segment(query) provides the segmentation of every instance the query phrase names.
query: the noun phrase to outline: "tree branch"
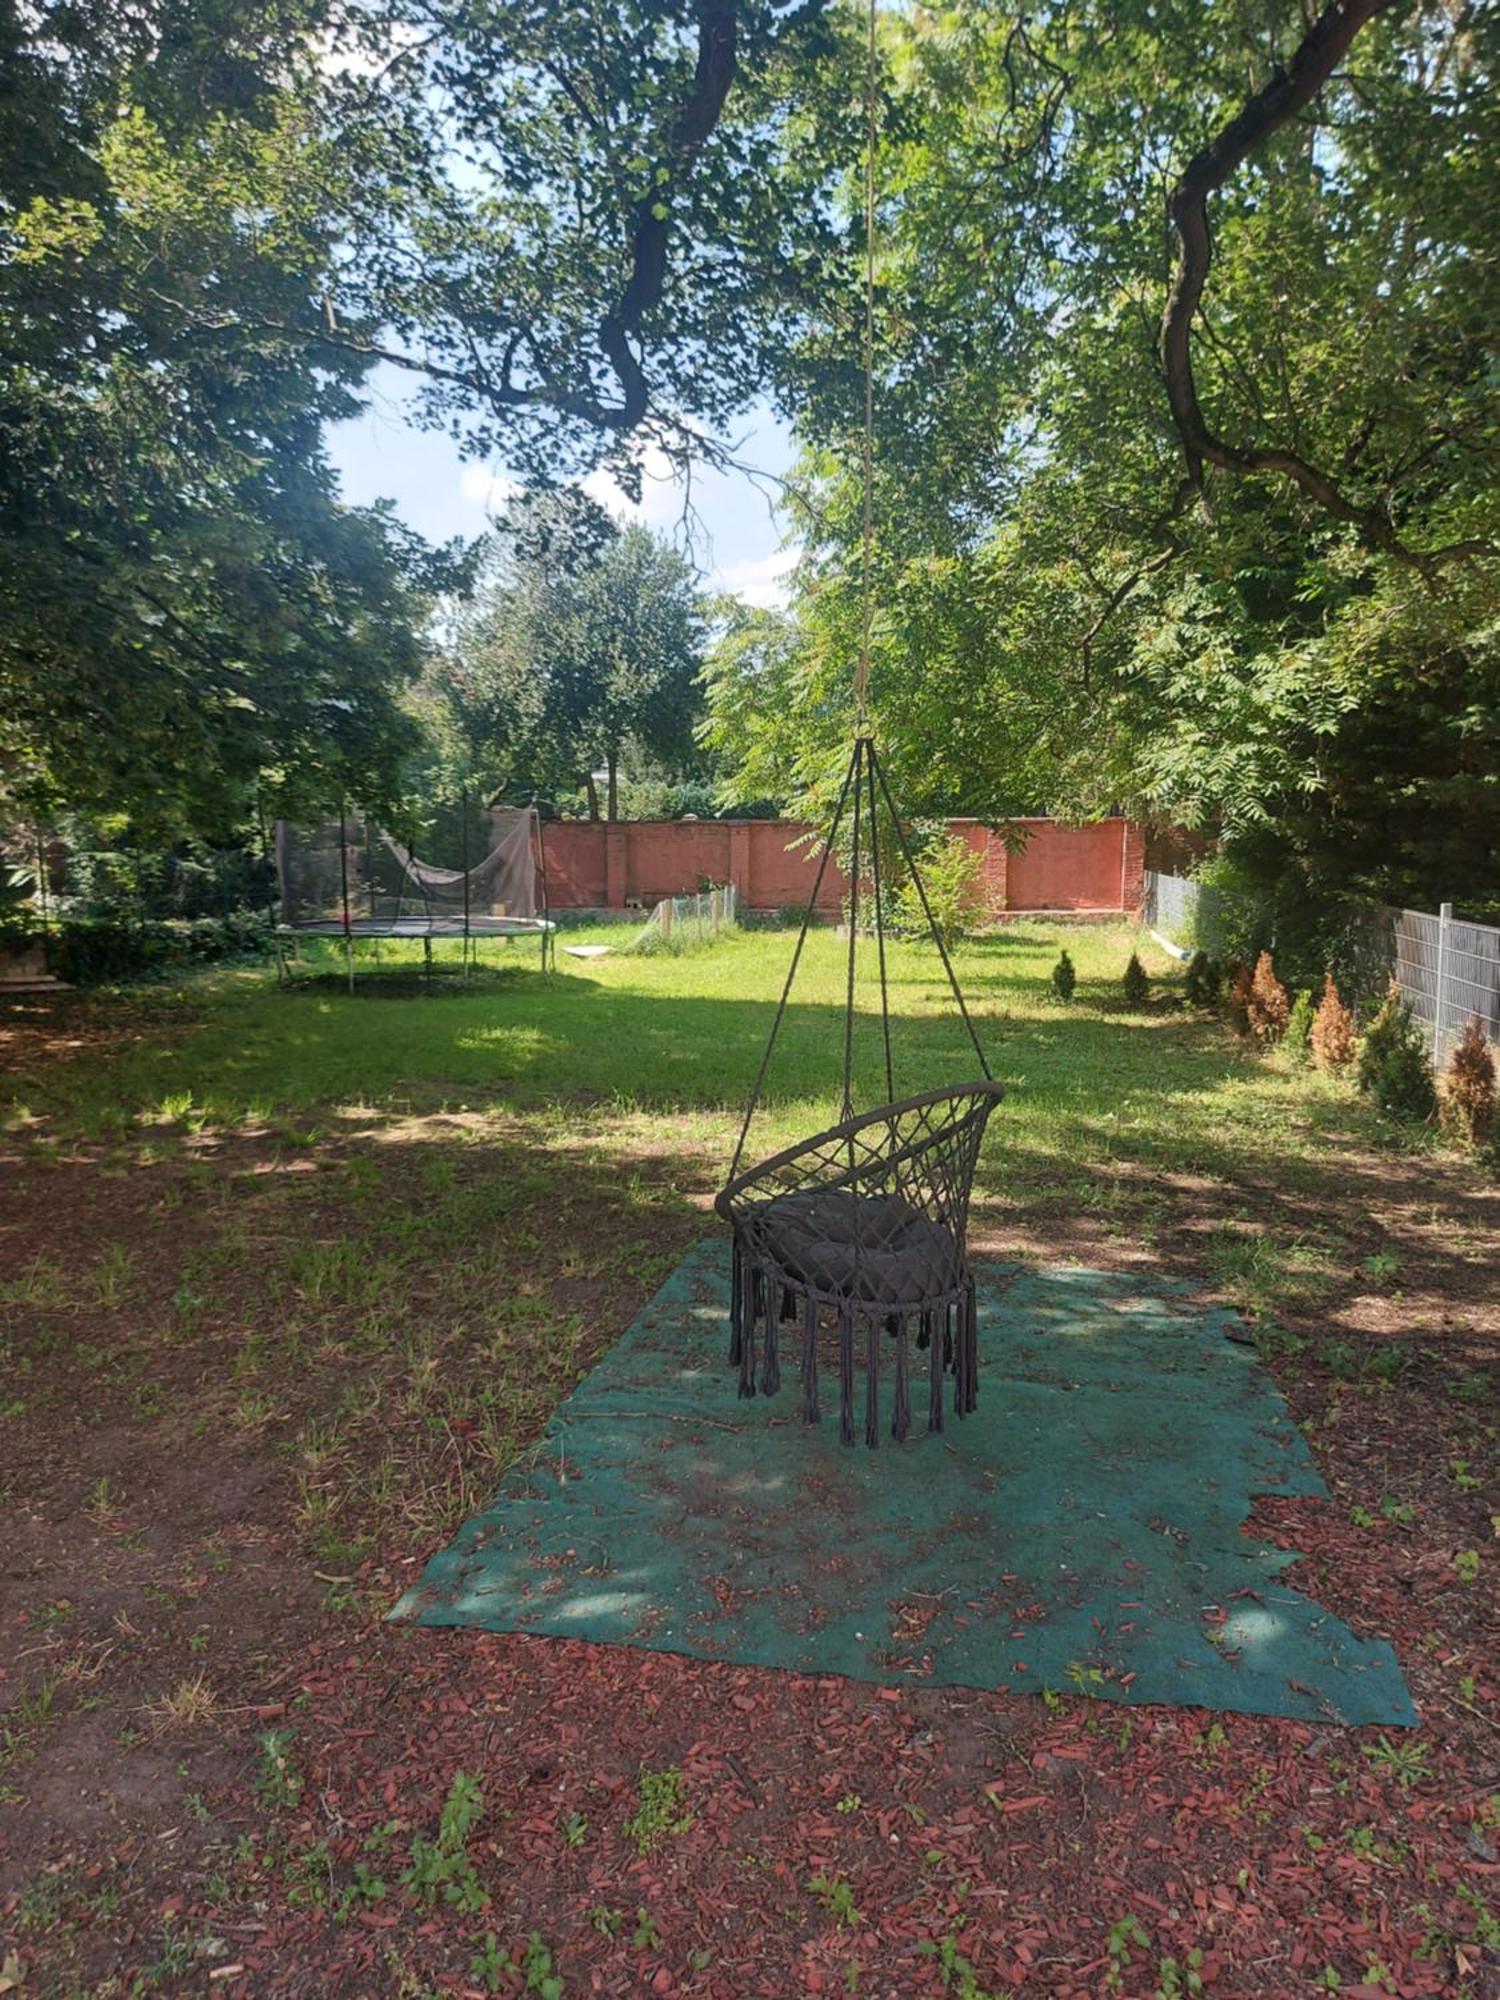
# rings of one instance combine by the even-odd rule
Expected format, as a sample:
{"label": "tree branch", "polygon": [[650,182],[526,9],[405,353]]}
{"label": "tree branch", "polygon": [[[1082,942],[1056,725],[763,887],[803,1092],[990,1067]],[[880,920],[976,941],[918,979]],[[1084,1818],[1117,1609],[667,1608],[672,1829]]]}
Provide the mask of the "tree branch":
{"label": "tree branch", "polygon": [[698,0],[698,45],[693,85],[673,122],[662,164],[669,172],[669,180],[648,189],[636,203],[631,219],[631,273],[618,303],[600,322],[598,340],[621,385],[622,400],[616,423],[621,430],[635,427],[649,408],[649,386],[632,342],[645,315],[660,302],[665,283],[669,221],[666,210],[672,182],[687,173],[718,122],[737,69],[737,21],[735,0]]}
{"label": "tree branch", "polygon": [[[1163,546],[1157,553],[1136,566],[1106,594],[1104,605],[1080,640],[1081,681],[1086,689],[1091,683],[1094,645],[1116,613],[1141,583],[1164,567],[1181,552],[1181,544],[1172,525],[1182,513],[1198,489],[1195,480],[1189,476],[1179,480],[1171,501],[1154,525],[1154,531],[1162,540]],[[1103,586],[1095,582],[1095,588],[1102,590]]]}
{"label": "tree branch", "polygon": [[[539,368],[537,381],[517,384],[508,372],[520,344],[529,344],[525,328],[514,330],[507,345],[505,372],[498,378],[486,368],[460,307],[452,310],[473,366],[454,366],[338,326],[327,311],[303,323],[223,310],[202,311],[162,290],[151,294],[159,303],[214,332],[257,331],[387,364],[460,390],[498,414],[550,410],[620,438],[639,427],[651,413],[650,385],[639,353],[642,323],[662,299],[667,282],[671,191],[686,179],[717,125],[738,70],[738,0],[697,0],[697,54],[692,82],[668,119],[664,143],[654,165],[665,174],[641,192],[628,217],[629,271],[618,298],[598,323],[595,338],[620,387],[618,400],[606,400],[585,386],[565,387]],[[552,66],[544,65],[583,117],[586,109],[577,87]],[[388,68],[409,56],[426,42],[398,51]],[[586,119],[595,130],[602,129],[597,115],[589,112]]]}
{"label": "tree branch", "polygon": [[1253,151],[1309,104],[1326,83],[1360,31],[1396,0],[1328,0],[1291,58],[1190,161],[1168,197],[1167,212],[1179,238],[1177,264],[1159,328],[1160,355],[1171,414],[1185,451],[1190,476],[1200,484],[1205,463],[1242,474],[1273,473],[1290,481],[1327,512],[1357,528],[1365,544],[1427,573],[1448,559],[1493,551],[1489,543],[1472,539],[1420,554],[1403,544],[1385,507],[1353,501],[1332,478],[1295,451],[1278,447],[1233,445],[1211,431],[1199,402],[1192,364],[1191,337],[1211,263],[1212,243],[1207,214],[1208,201]]}

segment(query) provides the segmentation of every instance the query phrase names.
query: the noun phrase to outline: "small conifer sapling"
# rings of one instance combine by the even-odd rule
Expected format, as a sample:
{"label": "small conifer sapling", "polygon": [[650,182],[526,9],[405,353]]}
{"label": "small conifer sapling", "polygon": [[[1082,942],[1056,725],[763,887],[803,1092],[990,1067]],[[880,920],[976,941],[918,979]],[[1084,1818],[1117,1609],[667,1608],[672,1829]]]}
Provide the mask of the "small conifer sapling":
{"label": "small conifer sapling", "polygon": [[1482,1148],[1496,1131],[1496,1075],[1494,1059],[1482,1022],[1477,1016],[1471,1018],[1451,1054],[1443,1082],[1440,1119],[1445,1133],[1469,1145]]}
{"label": "small conifer sapling", "polygon": [[1276,974],[1271,952],[1263,950],[1258,956],[1246,998],[1246,1008],[1249,1027],[1259,1041],[1268,1046],[1280,1041],[1286,1032],[1290,1015],[1290,1002],[1286,989]]}
{"label": "small conifer sapling", "polygon": [[1320,1068],[1335,1072],[1344,1071],[1354,1059],[1356,1046],[1353,1016],[1341,998],[1331,972],[1325,974],[1325,987],[1314,1018],[1310,1039],[1315,1061]]}

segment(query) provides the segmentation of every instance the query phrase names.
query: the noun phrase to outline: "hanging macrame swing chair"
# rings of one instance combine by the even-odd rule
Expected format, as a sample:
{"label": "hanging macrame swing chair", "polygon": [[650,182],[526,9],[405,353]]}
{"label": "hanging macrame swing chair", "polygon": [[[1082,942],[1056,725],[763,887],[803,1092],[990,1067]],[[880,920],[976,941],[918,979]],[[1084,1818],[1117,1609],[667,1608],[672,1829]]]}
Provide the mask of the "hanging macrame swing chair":
{"label": "hanging macrame swing chair", "polygon": [[[970,1191],[985,1127],[1004,1090],[993,1080],[867,729],[859,729],[772,1028],[742,1125],[728,1181],[715,1200],[733,1235],[730,1356],[742,1397],[779,1392],[784,1329],[799,1346],[803,1419],[815,1424],[823,1414],[818,1352],[825,1319],[837,1328],[840,1440],[855,1443],[857,1365],[863,1361],[864,1439],[871,1448],[880,1442],[882,1378],[890,1375],[890,1434],[903,1442],[913,1426],[913,1397],[925,1386],[928,1432],[944,1429],[945,1377],[951,1377],[952,1409],[961,1418],[977,1406],[979,1360],[974,1285],[965,1250]],[[740,1164],[837,836],[852,801],[852,856],[849,877],[842,1121],[740,1172]],[[878,826],[878,801],[882,799],[978,1062],[980,1079],[896,1100],[885,945],[885,899]],[[856,945],[859,933],[864,827],[867,822],[887,1101],[856,1115],[853,1108]]]}
{"label": "hanging macrame swing chair", "polygon": [[[800,1334],[802,1413],[807,1424],[821,1419],[819,1348],[824,1319],[837,1327],[840,1440],[855,1443],[856,1373],[862,1358],[865,1443],[879,1444],[883,1356],[889,1356],[892,1436],[902,1442],[911,1430],[914,1382],[926,1378],[928,1432],[943,1429],[945,1377],[951,1376],[953,1411],[963,1417],[977,1406],[979,1360],[974,1285],[965,1250],[971,1184],[985,1127],[1002,1093],[987,1064],[877,755],[867,707],[872,620],[875,168],[877,145],[876,0],[868,0],[866,74],[862,634],[854,678],[856,725],[850,758],[772,1028],[743,1120],[727,1183],[715,1200],[733,1235],[730,1356],[743,1398],[780,1390],[783,1328]],[[845,812],[851,817],[842,1117],[839,1123],[740,1172],[741,1158]],[[882,801],[977,1059],[981,1079],[896,1100],[889,1006],[879,816]],[[853,1104],[856,965],[866,826],[887,1101],[856,1115]]]}

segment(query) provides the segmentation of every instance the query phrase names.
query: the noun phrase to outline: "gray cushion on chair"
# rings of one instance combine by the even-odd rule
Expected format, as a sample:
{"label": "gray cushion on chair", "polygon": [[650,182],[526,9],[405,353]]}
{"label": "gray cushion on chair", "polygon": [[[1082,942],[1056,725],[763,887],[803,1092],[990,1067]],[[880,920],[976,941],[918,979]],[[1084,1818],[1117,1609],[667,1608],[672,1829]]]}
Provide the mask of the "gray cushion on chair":
{"label": "gray cushion on chair", "polygon": [[895,1306],[913,1304],[958,1282],[959,1247],[952,1233],[896,1195],[857,1196],[844,1189],[812,1188],[772,1199],[756,1219],[756,1232],[767,1251],[788,1275],[822,1293]]}

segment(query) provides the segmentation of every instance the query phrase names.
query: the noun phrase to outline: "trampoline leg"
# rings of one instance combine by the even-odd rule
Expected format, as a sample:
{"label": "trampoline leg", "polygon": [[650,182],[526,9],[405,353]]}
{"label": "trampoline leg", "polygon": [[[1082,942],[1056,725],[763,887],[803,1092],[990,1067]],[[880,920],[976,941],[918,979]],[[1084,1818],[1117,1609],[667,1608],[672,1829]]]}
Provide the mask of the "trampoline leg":
{"label": "trampoline leg", "polygon": [[426,985],[430,992],[433,974],[432,945],[430,936],[424,936],[424,973]]}
{"label": "trampoline leg", "polygon": [[354,961],[352,949],[352,939],[346,932],[345,939],[346,965],[347,972],[348,990],[351,996],[355,993],[355,984]]}

